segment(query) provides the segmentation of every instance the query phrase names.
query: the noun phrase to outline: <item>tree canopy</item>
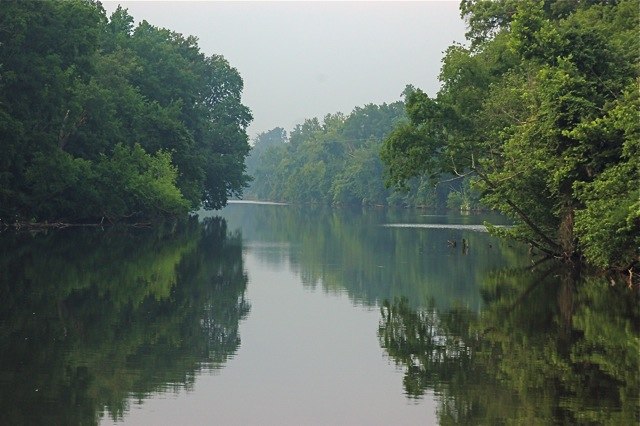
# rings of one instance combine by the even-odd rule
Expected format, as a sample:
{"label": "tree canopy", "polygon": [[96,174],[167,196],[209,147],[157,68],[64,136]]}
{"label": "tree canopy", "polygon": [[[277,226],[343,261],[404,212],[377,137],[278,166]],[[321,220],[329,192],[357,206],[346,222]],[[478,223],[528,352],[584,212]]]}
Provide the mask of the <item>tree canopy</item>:
{"label": "tree canopy", "polygon": [[100,3],[84,0],[61,2],[0,2],[0,134],[3,144],[0,160],[0,218],[7,221],[38,220],[90,221],[105,218],[113,221],[129,217],[150,217],[182,214],[197,207],[218,208],[225,205],[228,197],[240,194],[248,181],[243,161],[249,150],[245,129],[252,118],[249,110],[240,101],[244,81],[221,55],[207,56],[200,51],[196,38],[153,26],[144,20],[137,27],[126,9],[119,7],[109,18]]}
{"label": "tree canopy", "polygon": [[[253,176],[254,180],[246,195],[260,199],[304,203],[364,205],[402,205],[438,208],[450,207],[465,210],[479,208],[477,198],[466,181],[452,181],[444,185],[437,185],[438,181],[423,174],[410,181],[405,192],[393,191],[384,187],[383,168],[379,155],[383,140],[397,124],[406,121],[403,101],[379,105],[371,104],[355,108],[348,116],[341,113],[327,114],[322,121],[315,118],[306,120],[296,126],[289,136],[282,128],[276,128],[258,135],[247,161],[247,172]],[[408,85],[407,91],[414,90]]]}
{"label": "tree canopy", "polygon": [[278,128],[258,136],[252,154],[257,160],[253,172],[255,179],[251,191],[257,198],[281,200],[293,202],[317,202],[326,203],[351,201],[377,203],[384,202],[387,194],[380,180],[381,163],[378,158],[379,144],[384,136],[403,115],[402,103],[371,105],[356,109],[346,117],[343,113],[327,114],[322,121],[315,118],[306,120],[295,127],[288,138],[285,132]]}
{"label": "tree canopy", "polygon": [[446,52],[441,71],[442,88],[434,99],[417,89],[406,97],[408,123],[397,126],[384,143],[383,158],[387,166],[389,184],[401,186],[409,179],[424,173],[472,176],[485,204],[514,218],[518,226],[504,233],[529,243],[550,254],[568,259],[584,258],[596,266],[629,269],[640,260],[640,170],[638,166],[640,133],[638,85],[640,42],[637,36],[640,15],[637,0],[572,2],[557,1],[470,0],[462,2],[461,10],[469,25],[469,46],[453,45]]}

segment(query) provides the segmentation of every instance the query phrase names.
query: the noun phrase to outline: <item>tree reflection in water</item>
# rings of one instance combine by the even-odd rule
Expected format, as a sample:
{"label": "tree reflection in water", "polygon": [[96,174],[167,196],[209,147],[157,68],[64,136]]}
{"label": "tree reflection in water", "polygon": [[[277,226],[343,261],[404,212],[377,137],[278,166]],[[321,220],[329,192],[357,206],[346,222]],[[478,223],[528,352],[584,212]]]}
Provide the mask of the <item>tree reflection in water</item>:
{"label": "tree reflection in water", "polygon": [[114,420],[125,414],[130,396],[141,400],[152,393],[192,387],[197,373],[204,369],[219,368],[239,347],[238,323],[249,313],[249,305],[244,297],[247,281],[243,265],[240,235],[228,235],[224,220],[213,218],[200,223],[194,220],[153,229],[116,228],[105,231],[90,229],[69,229],[31,236],[24,233],[2,235],[0,250],[0,418],[0,424],[96,424],[105,409]]}
{"label": "tree reflection in water", "polygon": [[408,397],[419,398],[426,391],[432,391],[440,401],[438,416],[441,424],[597,424],[626,425],[637,424],[640,419],[639,393],[640,379],[640,318],[637,292],[621,284],[611,287],[604,278],[581,277],[556,265],[544,265],[532,271],[506,270],[488,277],[481,288],[486,306],[480,313],[455,307],[442,312],[434,308],[414,309],[403,299],[383,303],[379,328],[380,344],[394,361],[405,369],[404,388]]}

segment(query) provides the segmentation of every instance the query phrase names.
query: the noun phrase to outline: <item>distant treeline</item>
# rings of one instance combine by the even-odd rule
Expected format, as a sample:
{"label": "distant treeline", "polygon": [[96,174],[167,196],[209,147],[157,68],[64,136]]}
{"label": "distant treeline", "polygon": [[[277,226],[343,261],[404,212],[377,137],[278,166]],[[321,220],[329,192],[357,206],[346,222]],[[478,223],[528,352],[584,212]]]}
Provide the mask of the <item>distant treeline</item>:
{"label": "distant treeline", "polygon": [[245,130],[252,117],[240,99],[244,81],[222,56],[206,56],[200,51],[196,39],[150,25],[145,21],[134,27],[134,19],[120,6],[109,18],[99,2],[72,0],[61,2],[0,2],[0,138],[2,145],[0,160],[0,219],[5,222],[24,221],[59,221],[76,222],[148,218],[181,215],[196,207],[217,208],[224,205],[228,197],[240,194],[248,178],[244,173],[244,160],[249,148]]}
{"label": "distant treeline", "polygon": [[[363,107],[356,107],[348,116],[340,113],[326,115],[322,122],[316,118],[308,119],[296,126],[289,136],[285,130],[278,127],[257,136],[247,160],[247,172],[255,178],[245,195],[258,199],[304,203],[367,205],[395,205],[468,210],[479,209],[478,194],[470,188],[469,179],[454,179],[450,176],[430,177],[426,174],[412,179],[404,192],[385,188],[384,166],[380,158],[380,151],[384,140],[397,124],[407,120],[404,102],[378,105],[370,104]],[[415,89],[408,85],[405,94]]]}

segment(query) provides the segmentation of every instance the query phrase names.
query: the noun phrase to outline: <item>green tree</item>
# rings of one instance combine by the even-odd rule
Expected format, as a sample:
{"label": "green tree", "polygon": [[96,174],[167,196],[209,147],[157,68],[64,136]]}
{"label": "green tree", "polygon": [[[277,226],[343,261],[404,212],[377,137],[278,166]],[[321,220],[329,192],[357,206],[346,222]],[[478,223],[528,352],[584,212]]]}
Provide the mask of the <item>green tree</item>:
{"label": "green tree", "polygon": [[[640,229],[636,189],[640,184],[638,169],[629,162],[638,140],[637,119],[631,119],[639,73],[637,60],[640,43],[635,35],[640,19],[635,1],[574,3],[555,1],[477,1],[464,1],[460,7],[470,26],[470,48],[455,44],[446,52],[441,73],[442,88],[434,100],[418,89],[407,93],[406,106],[409,122],[398,125],[385,142],[382,155],[388,167],[388,185],[402,186],[415,176],[448,174],[461,177],[470,176],[482,196],[483,203],[508,215],[516,221],[516,227],[500,233],[529,243],[549,254],[571,260],[584,259],[599,266],[629,269],[640,259],[636,242]],[[614,212],[595,201],[594,192],[602,199],[615,200],[619,208]],[[628,186],[613,183],[625,170]],[[608,217],[602,230],[595,219],[595,214]]]}
{"label": "green tree", "polygon": [[[196,39],[150,25],[145,21],[134,27],[132,17],[120,6],[108,19],[101,4],[83,0],[62,2],[0,2],[0,119],[0,134],[3,140],[3,155],[0,161],[0,218],[8,220],[39,220],[93,221],[108,215],[112,220],[180,214],[197,207],[220,208],[230,196],[240,194],[249,180],[243,169],[249,147],[245,130],[251,118],[250,111],[241,103],[242,79],[221,55],[206,56],[200,52]],[[106,199],[117,204],[105,204]]]}
{"label": "green tree", "polygon": [[[370,105],[355,108],[348,116],[340,113],[326,115],[321,122],[316,118],[306,120],[295,127],[287,141],[283,129],[277,128],[258,137],[254,150],[259,157],[251,160],[251,167],[255,169],[255,179],[253,185],[256,197],[276,200],[302,203],[385,204],[390,192],[385,188],[381,177],[383,168],[378,154],[383,138],[404,115],[402,104],[397,102],[392,104]],[[279,142],[269,146],[263,141],[275,137]]]}
{"label": "green tree", "polygon": [[27,216],[31,202],[29,198],[29,189],[25,175],[28,167],[37,153],[43,151],[48,156],[50,148],[63,143],[70,129],[78,126],[78,118],[72,108],[74,90],[85,82],[93,72],[93,60],[98,44],[102,16],[97,7],[86,2],[75,1],[71,2],[1,2],[0,7],[0,42],[2,46],[0,53],[0,109],[3,150],[0,161],[0,215],[6,218]]}

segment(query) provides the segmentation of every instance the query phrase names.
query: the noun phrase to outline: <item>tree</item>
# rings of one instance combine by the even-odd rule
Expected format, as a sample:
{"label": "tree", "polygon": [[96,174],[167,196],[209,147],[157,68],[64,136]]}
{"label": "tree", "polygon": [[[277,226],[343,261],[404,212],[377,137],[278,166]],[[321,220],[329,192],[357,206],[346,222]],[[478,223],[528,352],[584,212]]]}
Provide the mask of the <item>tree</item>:
{"label": "tree", "polygon": [[255,176],[252,189],[257,197],[303,203],[385,204],[390,192],[384,188],[382,181],[382,166],[378,154],[382,139],[404,115],[402,104],[398,102],[392,104],[370,105],[355,108],[348,116],[341,113],[327,114],[321,121],[316,118],[306,120],[296,126],[287,140],[284,130],[278,128],[257,137],[250,164]]}
{"label": "tree", "polygon": [[70,129],[77,126],[78,118],[71,109],[75,89],[86,82],[93,71],[93,60],[99,39],[101,15],[97,8],[86,2],[75,1],[58,3],[4,2],[0,3],[0,70],[2,77],[0,84],[0,128],[3,144],[3,152],[0,161],[0,217],[9,218],[28,216],[31,203],[25,174],[36,153],[43,151],[48,155],[48,150],[63,142]]}
{"label": "tree", "polygon": [[247,157],[245,162],[248,174],[254,177],[259,165],[262,161],[265,153],[269,148],[279,146],[287,142],[287,133],[282,127],[277,127],[266,132],[262,132],[255,138],[254,143],[248,156]]}
{"label": "tree", "polygon": [[[199,49],[196,38],[153,26],[145,21],[134,27],[132,17],[120,6],[108,19],[101,4],[83,0],[63,2],[0,2],[0,43],[3,47],[0,57],[0,134],[3,140],[3,155],[0,161],[0,218],[13,221],[36,220],[96,221],[106,216],[113,220],[181,214],[197,207],[218,208],[224,205],[229,197],[241,193],[250,178],[244,172],[244,159],[248,152],[246,128],[251,118],[249,110],[241,103],[242,79],[222,56],[205,56]],[[106,199],[117,204],[105,204]]]}
{"label": "tree", "polygon": [[[572,261],[583,259],[598,266],[629,269],[640,260],[636,241],[640,231],[640,217],[636,204],[640,174],[628,161],[639,138],[629,111],[634,102],[630,93],[637,90],[638,79],[637,54],[640,44],[633,35],[639,24],[639,14],[634,1],[572,3],[549,1],[512,2],[507,0],[493,2],[479,0],[462,2],[462,12],[470,24],[470,47],[455,45],[449,48],[443,61],[440,93],[433,99],[417,89],[406,95],[406,106],[409,123],[399,125],[386,140],[382,153],[388,172],[388,185],[403,186],[411,178],[427,173],[434,175],[472,176],[485,204],[510,216],[516,221],[516,227],[500,233],[529,243],[548,254]],[[596,188],[599,197],[617,201],[621,208],[610,215],[590,196]],[[594,219],[595,211],[611,218],[603,231]],[[613,184],[623,169],[628,175],[628,187]]]}

